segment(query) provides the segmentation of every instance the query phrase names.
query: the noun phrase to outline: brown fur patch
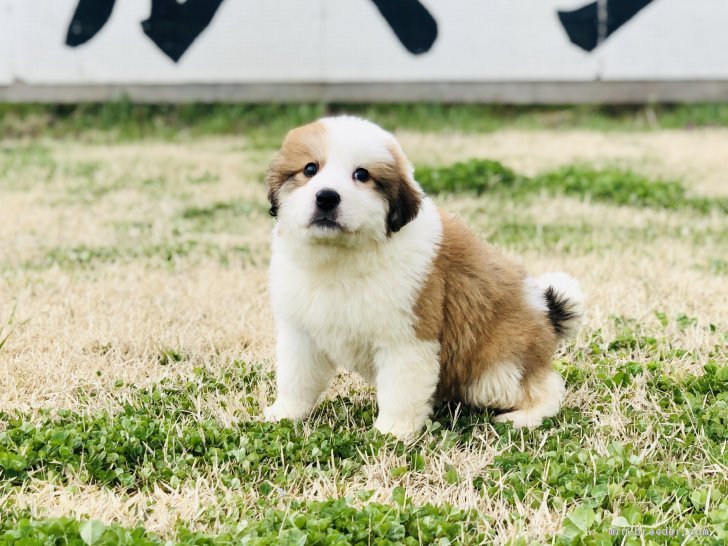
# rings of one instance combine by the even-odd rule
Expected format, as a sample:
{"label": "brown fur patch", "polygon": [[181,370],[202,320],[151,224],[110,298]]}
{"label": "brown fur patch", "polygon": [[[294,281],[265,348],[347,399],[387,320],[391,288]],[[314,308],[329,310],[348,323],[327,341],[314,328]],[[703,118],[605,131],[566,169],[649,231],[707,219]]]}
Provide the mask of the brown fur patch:
{"label": "brown fur patch", "polygon": [[323,124],[317,121],[294,129],[288,132],[277,155],[269,167],[266,177],[266,181],[268,188],[268,199],[271,205],[270,214],[276,216],[279,203],[279,196],[282,189],[288,183],[298,186],[305,184],[309,179],[302,172],[307,164],[313,162],[322,168],[325,161],[325,128]]}
{"label": "brown fur patch", "polygon": [[383,195],[388,204],[387,227],[388,234],[398,231],[417,216],[422,198],[421,194],[412,181],[410,163],[398,145],[390,145],[388,149],[394,161],[377,163],[365,166],[373,179],[377,190]]}
{"label": "brown fur patch", "polygon": [[436,396],[439,400],[466,401],[466,389],[495,366],[521,365],[522,383],[527,398],[529,381],[539,381],[551,366],[551,359],[557,345],[557,337],[549,325],[545,313],[539,313],[527,304],[523,295],[523,285],[526,275],[523,269],[509,260],[491,245],[483,242],[461,221],[441,210],[443,237],[433,268],[415,304],[416,332],[419,338],[439,341],[441,348],[440,357],[441,371]]}

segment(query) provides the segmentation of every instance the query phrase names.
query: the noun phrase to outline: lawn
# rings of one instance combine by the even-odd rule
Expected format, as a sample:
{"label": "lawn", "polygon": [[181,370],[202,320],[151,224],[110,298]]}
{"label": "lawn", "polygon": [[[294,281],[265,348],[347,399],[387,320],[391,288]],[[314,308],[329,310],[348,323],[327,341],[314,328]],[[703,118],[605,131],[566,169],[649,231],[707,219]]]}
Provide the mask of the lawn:
{"label": "lawn", "polygon": [[324,108],[147,108],[122,105],[92,108],[2,107],[0,143],[0,545],[93,544],[391,544],[724,544],[728,529],[728,107],[611,111],[575,109],[503,110],[475,107],[407,108],[353,107],[394,130],[417,168],[417,176],[441,206],[460,214],[481,235],[524,264],[533,274],[562,269],[579,278],[588,297],[586,327],[554,359],[569,388],[563,411],[532,432],[492,423],[490,414],[454,405],[441,405],[420,438],[410,446],[370,430],[376,411],[374,392],[355,376],[341,375],[307,423],[263,423],[262,408],[274,399],[274,326],[267,294],[268,241],[271,225],[262,177],[286,127],[323,113]]}

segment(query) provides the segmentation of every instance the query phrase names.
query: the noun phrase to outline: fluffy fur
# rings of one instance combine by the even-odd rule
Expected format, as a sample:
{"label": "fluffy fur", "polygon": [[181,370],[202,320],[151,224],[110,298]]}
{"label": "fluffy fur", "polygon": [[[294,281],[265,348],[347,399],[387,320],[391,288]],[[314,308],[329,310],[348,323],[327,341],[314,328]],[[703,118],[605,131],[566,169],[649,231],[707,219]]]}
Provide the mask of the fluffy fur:
{"label": "fluffy fur", "polygon": [[[563,381],[550,364],[558,342],[575,333],[583,312],[583,298],[577,282],[563,272],[532,278],[493,247],[479,240],[460,220],[438,209],[413,178],[413,169],[393,136],[370,122],[352,117],[324,118],[288,133],[267,177],[271,213],[279,219],[273,232],[270,278],[272,302],[277,321],[277,400],[264,412],[267,419],[305,419],[339,368],[355,371],[376,387],[379,412],[374,427],[401,437],[410,436],[423,426],[435,400],[452,400],[506,411],[495,419],[533,428],[558,412],[564,393]],[[341,200],[332,210],[323,210],[318,200],[322,190],[337,192]],[[357,180],[356,169],[367,169],[367,180]]]}

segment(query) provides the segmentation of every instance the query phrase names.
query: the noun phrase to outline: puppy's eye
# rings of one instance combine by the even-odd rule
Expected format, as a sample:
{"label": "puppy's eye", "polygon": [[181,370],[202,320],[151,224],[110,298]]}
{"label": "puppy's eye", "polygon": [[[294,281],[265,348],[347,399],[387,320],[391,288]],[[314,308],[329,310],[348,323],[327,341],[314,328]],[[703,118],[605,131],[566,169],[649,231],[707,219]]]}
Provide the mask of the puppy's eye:
{"label": "puppy's eye", "polygon": [[354,171],[353,176],[354,179],[361,182],[365,182],[369,180],[370,179],[370,175],[368,171],[367,170],[362,168],[359,168]]}
{"label": "puppy's eye", "polygon": [[309,163],[304,167],[303,171],[304,175],[308,177],[312,177],[317,174],[318,170],[318,165],[315,163]]}

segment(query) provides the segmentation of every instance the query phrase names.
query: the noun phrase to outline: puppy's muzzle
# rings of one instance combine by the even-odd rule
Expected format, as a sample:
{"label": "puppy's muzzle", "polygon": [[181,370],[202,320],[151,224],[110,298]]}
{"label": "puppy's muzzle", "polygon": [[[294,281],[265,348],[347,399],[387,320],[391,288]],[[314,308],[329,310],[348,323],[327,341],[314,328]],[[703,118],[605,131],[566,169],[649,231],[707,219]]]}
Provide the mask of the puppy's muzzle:
{"label": "puppy's muzzle", "polygon": [[334,190],[326,189],[322,189],[316,195],[316,210],[311,221],[311,225],[315,226],[341,230],[341,226],[337,220],[338,214],[337,208],[341,200],[340,194]]}

